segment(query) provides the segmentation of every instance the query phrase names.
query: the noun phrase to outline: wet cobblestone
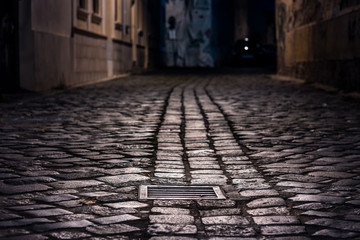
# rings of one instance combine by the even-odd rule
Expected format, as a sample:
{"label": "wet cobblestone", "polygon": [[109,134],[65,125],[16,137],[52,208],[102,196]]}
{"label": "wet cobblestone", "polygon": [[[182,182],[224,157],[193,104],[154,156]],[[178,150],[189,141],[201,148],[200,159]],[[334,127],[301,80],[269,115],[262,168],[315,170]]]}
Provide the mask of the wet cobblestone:
{"label": "wet cobblestone", "polygon": [[[134,76],[109,82],[64,91],[38,95],[0,104],[0,239],[249,239],[253,240],[274,239],[360,239],[360,109],[357,102],[304,85],[272,79],[263,75],[206,75],[162,75]],[[173,185],[219,185],[223,190],[227,200],[138,200],[138,188],[140,184]]]}

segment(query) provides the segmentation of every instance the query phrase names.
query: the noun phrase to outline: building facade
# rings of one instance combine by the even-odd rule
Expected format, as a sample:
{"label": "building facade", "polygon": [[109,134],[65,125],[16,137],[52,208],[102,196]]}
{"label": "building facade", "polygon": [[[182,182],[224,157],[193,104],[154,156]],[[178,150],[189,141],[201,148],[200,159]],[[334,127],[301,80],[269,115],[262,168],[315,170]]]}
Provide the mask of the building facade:
{"label": "building facade", "polygon": [[356,0],[336,0],[332,1],[324,0],[277,0],[276,5],[277,36],[278,56],[278,71],[280,74],[305,79],[306,81],[319,83],[327,85],[331,85],[346,91],[360,91],[360,1]]}
{"label": "building facade", "polygon": [[161,0],[28,0],[17,0],[16,10],[18,11],[16,30],[18,34],[18,76],[9,76],[6,81],[16,81],[19,88],[35,91],[39,91],[62,87],[68,87],[77,86],[114,78],[125,73],[147,69],[155,65],[159,62],[161,51],[159,43],[161,37],[160,32]]}

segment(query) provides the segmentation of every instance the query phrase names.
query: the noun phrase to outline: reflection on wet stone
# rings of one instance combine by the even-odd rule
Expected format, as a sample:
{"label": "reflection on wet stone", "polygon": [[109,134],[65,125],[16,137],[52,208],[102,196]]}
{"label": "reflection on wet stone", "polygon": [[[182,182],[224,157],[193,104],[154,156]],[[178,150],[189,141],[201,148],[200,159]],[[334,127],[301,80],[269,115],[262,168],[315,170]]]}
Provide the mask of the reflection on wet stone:
{"label": "reflection on wet stone", "polygon": [[[356,103],[313,89],[309,86],[275,80],[259,75],[135,75],[128,78],[42,95],[35,98],[18,102],[1,102],[0,109],[6,116],[0,116],[0,206],[0,237],[6,239],[78,239],[191,239],[255,239],[259,238],[305,240],[313,238],[336,239],[356,239],[359,235],[359,156],[359,109]],[[139,184],[202,185],[219,185],[226,196],[227,200],[138,200]]]}

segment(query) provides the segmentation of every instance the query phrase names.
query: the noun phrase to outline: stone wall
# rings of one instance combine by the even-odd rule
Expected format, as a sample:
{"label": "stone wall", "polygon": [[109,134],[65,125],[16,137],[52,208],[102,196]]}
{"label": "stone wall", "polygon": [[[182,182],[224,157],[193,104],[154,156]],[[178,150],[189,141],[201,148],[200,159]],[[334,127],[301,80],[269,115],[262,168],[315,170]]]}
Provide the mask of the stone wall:
{"label": "stone wall", "polygon": [[51,5],[47,0],[25,1],[19,1],[19,67],[20,87],[25,89],[38,91],[47,89],[58,86],[64,85],[66,80],[70,75],[71,67],[70,63],[71,51],[70,39],[71,35],[71,18],[64,18],[64,16],[71,16],[71,0],[57,0],[51,1]]}
{"label": "stone wall", "polygon": [[106,39],[98,38],[94,38],[83,35],[75,34],[73,39],[74,51],[74,72],[76,76],[74,77],[72,82],[76,85],[81,84],[85,82],[91,82],[98,79],[106,78],[108,76],[107,71],[107,58],[106,54],[107,48],[107,43]]}
{"label": "stone wall", "polygon": [[320,83],[333,86],[347,91],[360,90],[360,0],[336,0],[332,1],[324,0],[314,0],[310,1],[302,0],[277,0],[276,7],[277,36],[278,52],[278,70],[279,74],[305,79],[307,81]]}
{"label": "stone wall", "polygon": [[114,42],[112,54],[113,58],[113,64],[114,74],[117,75],[126,72],[127,70],[132,68],[132,51],[131,46],[120,42]]}

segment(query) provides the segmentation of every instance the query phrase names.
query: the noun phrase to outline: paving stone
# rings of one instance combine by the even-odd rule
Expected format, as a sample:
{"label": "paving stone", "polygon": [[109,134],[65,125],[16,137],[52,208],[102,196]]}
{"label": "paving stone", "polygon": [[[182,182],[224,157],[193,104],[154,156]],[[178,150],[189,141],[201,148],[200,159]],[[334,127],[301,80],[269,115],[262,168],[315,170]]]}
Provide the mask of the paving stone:
{"label": "paving stone", "polygon": [[47,183],[54,182],[57,180],[51,177],[43,176],[35,176],[33,177],[24,177],[13,179],[8,179],[4,181],[5,184],[16,185],[21,185],[39,183]]}
{"label": "paving stone", "polygon": [[36,198],[36,200],[39,200],[45,202],[51,203],[55,202],[66,201],[71,200],[78,199],[78,197],[74,195],[68,194],[57,194],[59,195],[54,195],[44,196]]}
{"label": "paving stone", "polygon": [[307,204],[302,204],[293,206],[293,208],[297,209],[306,210],[313,210],[328,209],[332,207],[330,204],[318,203],[305,203]]}
{"label": "paving stone", "polygon": [[189,207],[192,201],[190,200],[154,200],[153,202],[153,206],[164,207],[173,207],[177,206],[184,207]]}
{"label": "paving stone", "polygon": [[190,214],[190,210],[188,209],[180,208],[162,207],[153,207],[151,210],[152,213],[166,214],[171,215],[188,215]]}
{"label": "paving stone", "polygon": [[206,175],[207,174],[212,175],[223,174],[223,171],[221,170],[192,170],[191,172],[193,175],[200,174]]}
{"label": "paving stone", "polygon": [[50,183],[48,184],[55,188],[66,189],[77,188],[81,188],[93,186],[97,186],[102,184],[104,183],[94,180],[88,180],[84,181],[78,180],[71,180],[67,181],[60,181],[52,183]]}
{"label": "paving stone", "polygon": [[44,209],[30,210],[23,212],[30,215],[31,215],[35,217],[45,217],[56,216],[70,214],[74,214],[71,212],[63,209],[55,208],[52,208],[48,209]]}
{"label": "paving stone", "polygon": [[288,193],[305,194],[316,194],[321,193],[321,190],[315,189],[298,188],[290,188],[282,191]]}
{"label": "paving stone", "polygon": [[220,166],[216,164],[202,164],[196,163],[198,164],[192,163],[190,165],[191,169],[220,169]]}
{"label": "paving stone", "polygon": [[220,200],[222,201],[216,200],[197,200],[198,205],[201,207],[218,207],[216,208],[225,207],[234,207],[236,204],[236,202],[232,200],[228,199],[224,200]]}
{"label": "paving stone", "polygon": [[[98,240],[115,239],[149,238],[151,234],[159,234],[150,239],[233,239],[308,240],[308,236],[321,239],[359,238],[359,190],[360,110],[357,103],[350,100],[344,101],[336,95],[322,92],[303,85],[275,80],[256,74],[198,75],[151,75],[147,76],[137,75],[124,79],[38,96],[33,99],[0,103],[0,112],[6,112],[6,117],[0,117],[0,203],[2,207],[0,224],[6,224],[0,231],[1,238],[27,239],[45,236],[52,239],[69,239],[78,238]],[[194,184],[215,184],[223,187],[228,200],[160,200],[137,202],[137,184],[142,183],[183,185]],[[49,215],[59,212],[48,218],[25,219],[32,213]],[[137,218],[128,225],[116,223],[128,215]],[[175,216],[184,216],[182,225],[170,224],[165,219],[176,222]],[[242,220],[247,213],[254,227],[250,224],[240,225],[238,221]],[[45,234],[35,234],[34,228],[48,225]],[[297,222],[294,214],[299,215],[307,224]],[[149,224],[149,215],[159,222]],[[73,213],[64,215],[61,209]],[[202,217],[207,224],[201,224]]]}
{"label": "paving stone", "polygon": [[16,174],[11,173],[7,173],[1,172],[0,179],[6,179],[17,178],[21,176]]}
{"label": "paving stone", "polygon": [[289,235],[291,236],[287,236],[279,237],[281,236],[275,237],[277,236],[267,237],[267,239],[274,240],[310,240],[310,238],[303,236],[293,235]]}
{"label": "paving stone", "polygon": [[128,233],[140,231],[142,229],[140,229],[136,227],[124,224],[110,224],[112,225],[100,226],[90,226],[86,227],[86,230],[92,234],[101,235],[107,236],[107,235],[123,233]]}
{"label": "paving stone", "polygon": [[251,201],[246,205],[250,208],[260,208],[267,207],[282,206],[286,205],[284,199],[280,198],[262,198]]}
{"label": "paving stone", "polygon": [[235,185],[236,183],[236,185],[239,190],[246,189],[267,189],[271,187],[269,184],[264,181],[265,180],[260,178],[238,179],[236,178],[232,180]]}
{"label": "paving stone", "polygon": [[47,237],[42,235],[36,234],[28,234],[30,235],[20,236],[8,237],[5,239],[10,240],[30,240],[28,239],[33,240],[45,240],[49,238]]}
{"label": "paving stone", "polygon": [[236,216],[232,215],[234,216],[220,216],[202,217],[201,219],[204,225],[213,225],[217,224],[224,225],[230,224],[228,225],[248,225],[250,224],[248,220],[245,218],[241,216]]}
{"label": "paving stone", "polygon": [[282,224],[280,225],[289,224],[298,224],[300,223],[298,219],[294,216],[263,216],[259,217],[253,217],[254,222],[259,225],[277,225]]}
{"label": "paving stone", "polygon": [[162,224],[166,224],[185,225],[190,225],[194,223],[194,217],[190,215],[150,215],[149,217],[151,225],[152,224],[158,224],[156,223]]}
{"label": "paving stone", "polygon": [[204,227],[207,234],[208,235],[212,236],[237,237],[248,237],[255,236],[256,233],[254,229],[250,227],[245,227],[233,225],[209,225]]}
{"label": "paving stone", "polygon": [[[213,237],[209,238],[209,240],[234,240],[239,238],[236,237]],[[254,238],[242,237],[241,240],[256,240],[258,239]]]}
{"label": "paving stone", "polygon": [[7,185],[1,182],[0,183],[0,193],[3,194],[9,195],[14,194],[18,194],[32,192],[45,191],[49,189],[51,189],[52,188],[43,184],[33,184],[15,185]]}
{"label": "paving stone", "polygon": [[150,240],[196,240],[196,238],[187,237],[173,236],[157,236],[155,237],[151,237]]}
{"label": "paving stone", "polygon": [[78,198],[77,200],[73,200],[67,201],[56,202],[56,204],[62,207],[66,208],[70,208],[79,207],[83,205],[84,204],[84,200],[79,200]]}
{"label": "paving stone", "polygon": [[325,171],[327,172],[321,171],[317,171],[319,172],[313,172],[309,173],[310,176],[321,177],[337,178],[350,178],[356,176],[356,174],[349,173],[343,172],[331,172]]}
{"label": "paving stone", "polygon": [[58,176],[57,177],[61,179],[68,180],[74,180],[85,179],[83,180],[90,179],[96,177],[102,176],[104,175],[103,173],[95,172],[74,172],[70,173],[67,173],[61,174]]}
{"label": "paving stone", "polygon": [[185,176],[185,174],[179,173],[161,173],[157,172],[153,175],[156,177],[163,178],[177,178],[175,179],[184,178]]}
{"label": "paving stone", "polygon": [[194,185],[225,185],[227,183],[227,179],[225,177],[219,178],[209,178],[203,177],[205,178],[194,178],[191,180],[191,184]]}
{"label": "paving stone", "polygon": [[153,224],[149,225],[147,232],[151,235],[173,234],[178,235],[193,235],[197,233],[197,227],[194,225],[182,225],[160,224]]}
{"label": "paving stone", "polygon": [[5,228],[14,227],[25,226],[37,223],[50,223],[54,221],[44,218],[32,218],[30,219],[19,219],[3,221],[0,221],[0,227]]}
{"label": "paving stone", "polygon": [[280,194],[275,190],[270,189],[268,190],[248,190],[240,191],[240,195],[244,196],[245,197],[255,197],[264,196],[262,197],[271,196],[276,196]]}
{"label": "paving stone", "polygon": [[290,200],[297,202],[319,202],[333,204],[341,204],[345,202],[345,198],[341,197],[337,197],[320,195],[311,195],[303,194],[299,194],[294,197],[290,198]]}
{"label": "paving stone", "polygon": [[80,193],[80,195],[87,197],[101,197],[115,195],[118,193],[110,192],[100,191],[98,192],[94,192],[84,193]]}
{"label": "paving stone", "polygon": [[20,211],[33,210],[39,209],[54,208],[55,206],[44,204],[35,204],[33,205],[29,205],[17,206],[9,207],[9,209],[16,210],[16,211]]}
{"label": "paving stone", "polygon": [[264,226],[262,227],[261,228],[261,233],[266,236],[282,235],[299,234],[303,234],[306,232],[304,226]]}
{"label": "paving stone", "polygon": [[36,231],[38,232],[42,232],[49,231],[57,229],[64,229],[79,228],[83,228],[92,225],[92,223],[87,220],[79,220],[77,221],[72,221],[62,222],[50,223],[34,225],[32,228]]}
{"label": "paving stone", "polygon": [[276,186],[290,187],[305,188],[316,188],[323,187],[323,185],[322,184],[314,183],[305,183],[301,182],[287,181],[281,181],[276,184]]}
{"label": "paving stone", "polygon": [[117,209],[120,208],[143,208],[148,206],[148,204],[143,203],[135,201],[127,201],[126,202],[110,203],[104,205]]}
{"label": "paving stone", "polygon": [[360,227],[360,222],[356,222],[340,220],[333,219],[327,218],[319,218],[315,219],[305,222],[306,225],[315,225],[319,226],[328,227],[334,228],[346,231],[359,231]]}
{"label": "paving stone", "polygon": [[100,224],[111,224],[118,223],[122,222],[127,221],[139,220],[140,218],[127,214],[121,214],[123,215],[118,215],[106,217],[98,218],[91,220],[94,222]]}
{"label": "paving stone", "polygon": [[320,211],[308,210],[310,211],[302,212],[301,215],[309,216],[324,217],[334,217],[338,215],[338,214],[331,212],[326,212]]}
{"label": "paving stone", "polygon": [[4,211],[0,211],[0,221],[3,220],[7,220],[21,218],[21,216],[15,214],[3,212]]}
{"label": "paving stone", "polygon": [[204,210],[200,210],[200,214],[202,217],[217,216],[234,215],[240,215],[241,213],[241,209],[239,208],[224,208],[222,209]]}
{"label": "paving stone", "polygon": [[312,236],[321,237],[326,237],[330,238],[339,239],[353,238],[359,236],[360,236],[360,233],[358,232],[349,232],[341,231],[333,229],[322,229],[324,230],[320,230],[312,234]]}
{"label": "paving stone", "polygon": [[0,238],[5,239],[10,238],[12,236],[18,236],[20,235],[27,236],[31,234],[30,232],[24,229],[14,228],[8,228],[4,229],[1,229],[0,232]]}
{"label": "paving stone", "polygon": [[56,238],[54,239],[68,240],[84,238],[86,239],[87,237],[88,239],[92,236],[91,235],[86,233],[80,232],[60,231],[62,232],[54,232],[49,234],[50,236]]}
{"label": "paving stone", "polygon": [[137,174],[122,174],[124,175],[111,176],[98,178],[99,181],[101,181],[112,184],[116,185],[117,184],[122,184],[130,182],[133,182],[146,181],[150,179],[149,177]]}
{"label": "paving stone", "polygon": [[288,215],[290,214],[288,209],[285,207],[270,207],[268,208],[259,208],[248,210],[247,209],[247,213],[254,216],[271,215]]}
{"label": "paving stone", "polygon": [[119,168],[105,169],[101,169],[101,171],[107,174],[115,175],[124,174],[132,174],[147,173],[151,171],[142,168],[136,167],[126,167],[124,168]]}
{"label": "paving stone", "polygon": [[81,214],[82,213],[78,214],[62,215],[56,217],[57,220],[61,222],[73,221],[84,220],[90,220],[94,219],[94,215],[88,214]]}

